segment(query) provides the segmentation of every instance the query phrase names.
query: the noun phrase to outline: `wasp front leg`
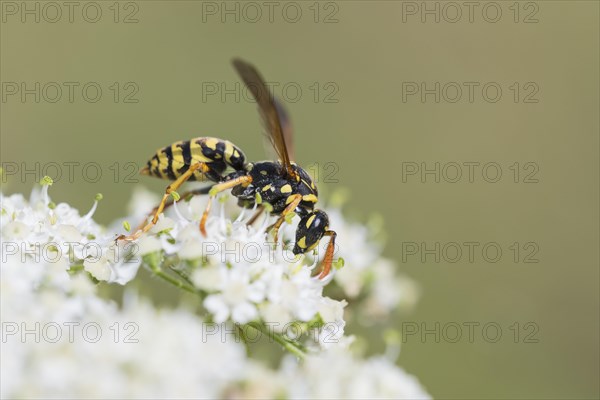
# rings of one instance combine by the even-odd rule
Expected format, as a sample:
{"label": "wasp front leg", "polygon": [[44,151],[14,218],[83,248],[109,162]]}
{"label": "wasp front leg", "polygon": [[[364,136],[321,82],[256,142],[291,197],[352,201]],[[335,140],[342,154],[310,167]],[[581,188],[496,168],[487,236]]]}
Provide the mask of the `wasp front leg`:
{"label": "wasp front leg", "polygon": [[165,193],[158,207],[155,208],[154,214],[152,220],[143,226],[132,235],[120,235],[116,240],[134,241],[153,227],[157,223],[159,216],[163,211],[170,196],[175,191],[193,175],[196,170],[199,170],[204,173],[212,172],[210,168],[206,163],[199,162],[190,166],[186,172],[184,173],[166,188]]}
{"label": "wasp front leg", "polygon": [[327,230],[323,236],[330,236],[331,238],[321,265],[322,265],[321,272],[318,277],[320,279],[324,279],[329,274],[333,262],[333,258],[335,247],[335,240],[337,235],[335,231]]}

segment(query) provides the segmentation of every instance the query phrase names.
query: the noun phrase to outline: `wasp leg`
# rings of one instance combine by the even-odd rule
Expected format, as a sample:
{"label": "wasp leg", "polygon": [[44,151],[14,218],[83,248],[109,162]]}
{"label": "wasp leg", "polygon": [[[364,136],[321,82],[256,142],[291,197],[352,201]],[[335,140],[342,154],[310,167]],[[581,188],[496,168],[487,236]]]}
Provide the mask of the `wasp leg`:
{"label": "wasp leg", "polygon": [[335,231],[327,230],[323,236],[332,236],[326,250],[326,252],[322,262],[322,270],[318,277],[319,279],[323,279],[329,274],[333,260],[334,251],[335,247],[335,239],[337,235]]}
{"label": "wasp leg", "polygon": [[[208,194],[210,187],[205,187],[196,189],[186,192],[181,195],[181,199],[186,201],[196,195],[204,195]],[[174,204],[174,199],[170,197],[163,207],[163,212]],[[154,215],[159,208],[158,204],[148,213],[148,217]],[[146,224],[147,217],[139,226],[136,230],[141,230]]]}
{"label": "wasp leg", "polygon": [[246,224],[248,226],[252,226],[264,211],[265,210],[263,206],[258,206],[258,210],[255,213],[248,221]]}
{"label": "wasp leg", "polygon": [[200,162],[190,166],[188,170],[184,173],[166,188],[165,193],[161,202],[154,212],[153,220],[147,223],[139,230],[138,230],[132,235],[127,236],[123,235],[119,236],[116,240],[123,240],[130,241],[138,239],[141,235],[149,230],[157,223],[159,215],[162,213],[172,192],[176,190],[191,177],[196,170],[201,170],[204,174],[212,170],[204,163]]}
{"label": "wasp leg", "polygon": [[[273,224],[267,228],[267,232],[273,229],[274,231],[274,242],[277,243],[278,241],[278,230],[285,220],[286,215],[295,210],[300,203],[302,199],[302,195],[298,194],[293,195],[289,196],[287,201],[290,201],[286,207],[281,214],[278,220]],[[293,200],[288,200],[291,198]]]}
{"label": "wasp leg", "polygon": [[213,185],[210,189],[209,193],[209,197],[208,201],[207,206],[200,221],[199,228],[203,236],[205,237],[207,236],[205,227],[207,218],[210,211],[213,198],[220,192],[234,187],[240,185],[244,184],[248,184],[252,182],[252,177],[248,175],[245,175],[240,177],[224,182]]}

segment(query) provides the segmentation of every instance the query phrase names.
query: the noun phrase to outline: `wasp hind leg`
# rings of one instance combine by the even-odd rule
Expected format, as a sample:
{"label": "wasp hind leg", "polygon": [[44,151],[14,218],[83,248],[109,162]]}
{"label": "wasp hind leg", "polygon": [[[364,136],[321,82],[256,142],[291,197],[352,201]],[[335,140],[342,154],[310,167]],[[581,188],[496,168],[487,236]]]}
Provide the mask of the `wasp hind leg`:
{"label": "wasp hind leg", "polygon": [[[167,206],[168,201],[171,193],[175,191],[193,175],[195,171],[199,170],[205,174],[216,174],[206,163],[199,162],[201,163],[192,164],[186,171],[167,187],[160,203],[154,210],[152,220],[140,226],[134,234],[130,235],[120,235],[116,240],[134,241],[153,227],[157,223],[159,216]],[[169,206],[173,204],[172,200],[168,205]]]}
{"label": "wasp hind leg", "polygon": [[[210,187],[205,187],[197,189],[191,190],[182,194],[181,197],[182,200],[187,201],[196,195],[204,195],[208,194]],[[146,218],[136,229],[136,231],[143,229],[146,224],[146,221],[148,217],[152,216],[156,213],[160,206],[156,206],[149,212]],[[174,204],[174,200],[171,196],[165,204],[163,208],[163,212]]]}

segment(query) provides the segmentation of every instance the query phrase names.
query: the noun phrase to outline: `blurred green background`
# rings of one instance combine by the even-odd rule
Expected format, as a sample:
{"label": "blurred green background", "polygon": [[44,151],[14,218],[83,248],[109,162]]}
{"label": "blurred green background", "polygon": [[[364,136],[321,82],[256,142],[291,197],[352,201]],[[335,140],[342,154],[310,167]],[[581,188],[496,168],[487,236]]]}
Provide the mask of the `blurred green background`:
{"label": "blurred green background", "polygon": [[[415,310],[395,325],[401,330],[403,321],[433,330],[439,322],[441,337],[406,335],[399,362],[437,398],[599,398],[599,266],[598,250],[599,120],[599,3],[594,1],[474,2],[471,10],[461,2],[344,1],[340,2],[274,2],[272,16],[264,3],[179,1],[77,2],[72,14],[47,2],[2,2],[1,38],[1,158],[5,172],[4,193],[29,192],[37,177],[21,174],[24,168],[52,174],[52,162],[61,165],[62,179],[52,188],[52,197],[87,211],[96,192],[105,194],[96,218],[104,224],[123,214],[136,180],[160,193],[165,183],[131,174],[159,147],[189,137],[212,135],[233,140],[254,161],[265,157],[255,108],[240,90],[229,59],[237,55],[254,63],[288,103],[296,131],[296,151],[301,165],[317,165],[323,175],[336,171],[322,186],[327,193],[344,186],[352,193],[347,208],[364,219],[376,212],[384,215],[388,237],[386,255],[397,260],[401,271],[419,282],[423,295]],[[480,249],[491,241],[503,250],[499,262],[486,261]],[[481,331],[488,322],[501,327],[502,336],[494,343],[495,330]],[[453,323],[462,326],[462,339],[451,344]],[[419,175],[423,168],[434,169],[439,162],[439,183],[433,174]],[[495,169],[481,169],[487,163],[500,168],[503,176],[494,184]],[[464,252],[455,263],[453,247],[447,243],[458,243]],[[439,243],[440,262],[425,251]],[[464,242],[477,242],[471,263]],[[73,162],[73,184],[68,184],[66,162]],[[476,323],[472,344],[467,338],[469,322]],[[461,166],[462,177],[453,184],[456,163]],[[477,163],[471,183],[468,175],[470,162]],[[405,173],[416,165],[420,170],[412,176]],[[537,263],[524,262],[530,253]],[[92,103],[99,86],[103,93]],[[434,90],[421,98],[421,89]]]}

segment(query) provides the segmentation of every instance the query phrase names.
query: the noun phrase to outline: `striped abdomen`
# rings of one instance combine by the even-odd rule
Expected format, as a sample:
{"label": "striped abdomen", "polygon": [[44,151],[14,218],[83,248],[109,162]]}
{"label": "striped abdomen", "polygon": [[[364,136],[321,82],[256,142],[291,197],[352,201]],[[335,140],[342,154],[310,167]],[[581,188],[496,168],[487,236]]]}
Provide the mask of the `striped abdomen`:
{"label": "striped abdomen", "polygon": [[190,177],[191,181],[219,180],[220,175],[226,170],[228,166],[236,170],[243,170],[245,165],[245,156],[239,148],[229,141],[210,137],[202,137],[189,140],[176,142],[169,146],[159,149],[153,157],[147,164],[147,168],[143,169],[141,173],[164,179],[175,180],[189,169],[190,165],[200,162],[206,163],[210,168],[212,172],[207,175],[198,170]]}

